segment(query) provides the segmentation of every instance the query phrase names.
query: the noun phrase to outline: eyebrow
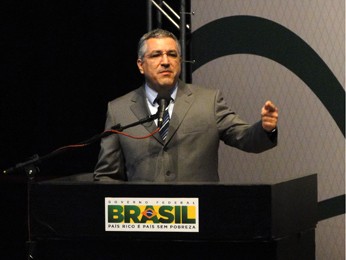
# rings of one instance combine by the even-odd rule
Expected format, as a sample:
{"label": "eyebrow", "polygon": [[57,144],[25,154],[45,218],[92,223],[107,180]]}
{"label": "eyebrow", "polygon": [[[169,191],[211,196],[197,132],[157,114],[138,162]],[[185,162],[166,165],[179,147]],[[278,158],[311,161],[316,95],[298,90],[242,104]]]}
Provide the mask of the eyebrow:
{"label": "eyebrow", "polygon": [[178,50],[172,49],[168,50],[164,51],[166,50],[154,50],[148,53],[160,52],[162,53],[163,52],[174,52],[178,53]]}

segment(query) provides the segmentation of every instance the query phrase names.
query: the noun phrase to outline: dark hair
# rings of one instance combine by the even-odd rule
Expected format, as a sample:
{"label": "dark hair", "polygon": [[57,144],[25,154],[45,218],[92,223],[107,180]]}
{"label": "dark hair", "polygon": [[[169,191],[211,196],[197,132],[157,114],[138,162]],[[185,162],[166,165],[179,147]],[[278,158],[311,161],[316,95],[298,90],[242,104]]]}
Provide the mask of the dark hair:
{"label": "dark hair", "polygon": [[176,42],[178,50],[178,54],[181,55],[181,48],[180,43],[174,34],[166,30],[158,28],[144,34],[140,39],[138,44],[138,48],[137,52],[138,54],[138,58],[141,59],[143,58],[146,51],[146,42],[148,39],[155,38],[171,38]]}

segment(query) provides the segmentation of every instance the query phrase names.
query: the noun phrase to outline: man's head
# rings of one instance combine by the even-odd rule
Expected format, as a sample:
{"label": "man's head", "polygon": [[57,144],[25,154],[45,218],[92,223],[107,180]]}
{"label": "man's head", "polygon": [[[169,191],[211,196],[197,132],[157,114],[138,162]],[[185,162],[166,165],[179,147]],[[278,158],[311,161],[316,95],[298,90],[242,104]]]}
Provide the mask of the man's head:
{"label": "man's head", "polygon": [[138,46],[138,54],[137,65],[140,71],[144,76],[149,86],[158,92],[161,88],[169,89],[175,86],[181,71],[181,49],[180,44],[175,35],[168,31],[161,29],[156,29],[143,35],[140,40]]}

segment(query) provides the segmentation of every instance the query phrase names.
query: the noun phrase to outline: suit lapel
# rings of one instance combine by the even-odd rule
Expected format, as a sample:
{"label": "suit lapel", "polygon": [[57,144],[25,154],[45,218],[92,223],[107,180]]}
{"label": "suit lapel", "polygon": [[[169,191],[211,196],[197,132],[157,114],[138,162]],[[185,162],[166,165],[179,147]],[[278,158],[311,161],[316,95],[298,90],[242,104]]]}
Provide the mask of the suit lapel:
{"label": "suit lapel", "polygon": [[[140,120],[146,118],[150,113],[146,100],[145,90],[144,85],[136,90],[131,100],[132,103],[130,107],[132,111],[139,121]],[[150,133],[154,132],[157,128],[156,124],[152,121],[150,122],[144,123],[143,126],[147,129],[148,133]],[[162,143],[162,140],[159,134],[160,133],[155,133],[153,136],[155,139]]]}
{"label": "suit lapel", "polygon": [[185,117],[193,102],[194,98],[191,91],[186,84],[179,80],[179,84],[177,92],[176,100],[174,106],[172,117],[170,121],[170,124],[166,141],[166,143],[168,143],[172,137],[173,137],[180,126]]}

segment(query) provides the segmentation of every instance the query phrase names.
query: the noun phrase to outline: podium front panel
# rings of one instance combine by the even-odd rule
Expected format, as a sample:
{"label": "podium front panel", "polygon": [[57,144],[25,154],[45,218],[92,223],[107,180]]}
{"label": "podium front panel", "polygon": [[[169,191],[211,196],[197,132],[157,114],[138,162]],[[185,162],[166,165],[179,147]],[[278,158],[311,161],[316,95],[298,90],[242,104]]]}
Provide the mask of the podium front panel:
{"label": "podium front panel", "polygon": [[[312,175],[305,177],[277,184],[233,185],[208,183],[166,184],[136,183],[102,183],[87,181],[82,182],[63,180],[56,180],[34,183],[30,184],[30,223],[31,237],[35,239],[56,238],[63,238],[74,239],[83,238],[164,240],[205,241],[267,241],[293,235],[303,231],[315,229],[317,221],[317,175]],[[166,198],[199,198],[199,232],[127,232],[105,231],[105,197]]]}

